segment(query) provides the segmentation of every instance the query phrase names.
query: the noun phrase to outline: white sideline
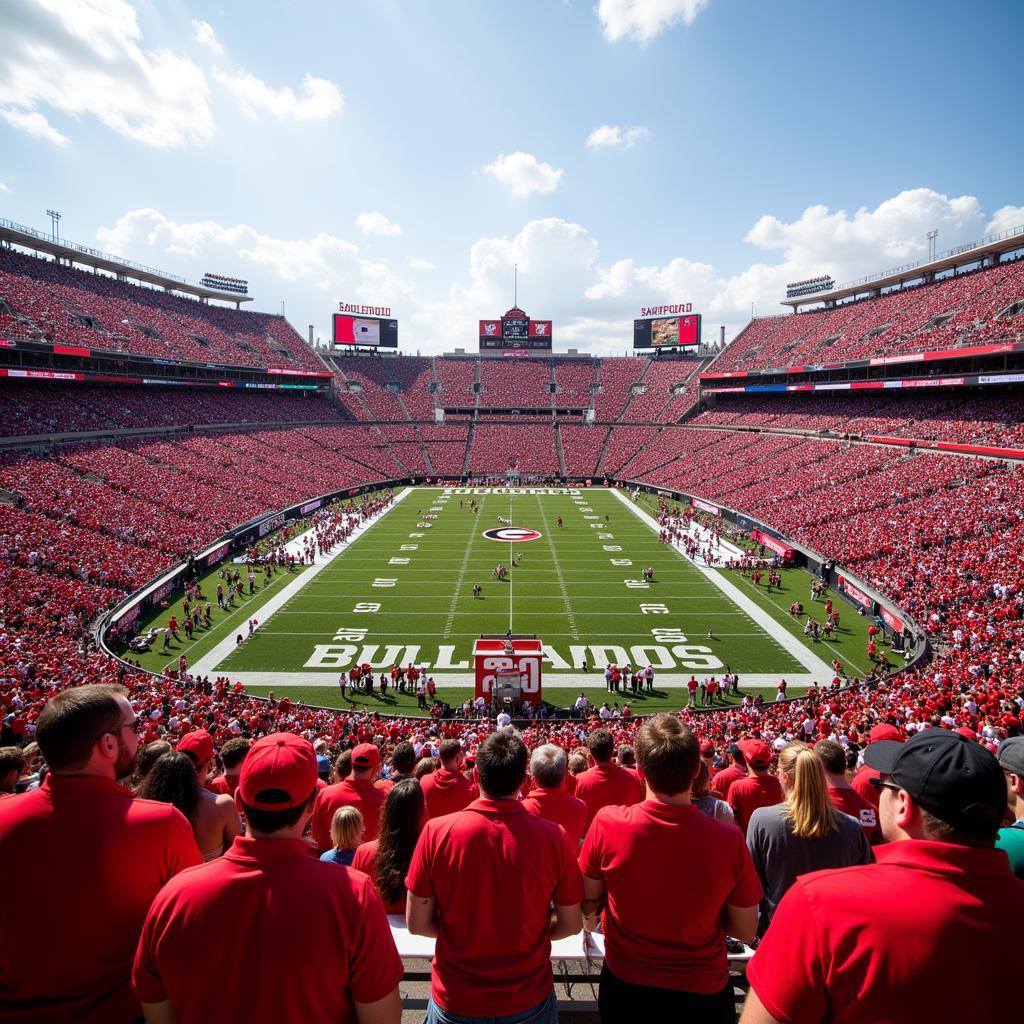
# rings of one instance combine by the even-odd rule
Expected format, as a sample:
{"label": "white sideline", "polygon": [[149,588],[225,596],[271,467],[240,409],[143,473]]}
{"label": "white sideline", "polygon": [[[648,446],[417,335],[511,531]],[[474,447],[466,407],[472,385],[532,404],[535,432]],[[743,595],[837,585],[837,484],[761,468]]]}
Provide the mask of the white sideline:
{"label": "white sideline", "polygon": [[[703,560],[689,559],[681,545],[675,543],[674,548],[690,561],[714,585],[807,669],[816,682],[825,686],[834,675],[832,668],[800,642],[747,596],[721,573],[704,564]],[[660,532],[660,527],[655,519],[637,506],[617,489],[613,489],[615,496],[636,515],[656,532]],[[693,521],[690,531],[691,535],[705,541],[710,537],[710,532]],[[739,549],[723,540],[720,546],[737,558],[741,553]],[[752,675],[741,673],[741,685],[747,685]],[[797,677],[791,675],[789,682],[799,685],[809,685],[797,682]],[[775,676],[777,682],[782,673]]]}
{"label": "white sideline", "polygon": [[[313,564],[271,598],[257,610],[261,623],[266,623],[270,617],[298,593],[328,565],[345,550],[371,526],[385,516],[414,489],[407,486],[385,510],[356,527],[348,541],[341,542],[329,551],[318,556]],[[187,670],[192,674],[202,676],[216,674],[216,667],[236,649],[235,636],[228,636],[216,645]],[[263,677],[263,673],[230,673],[233,679],[244,681],[241,677],[247,675]]]}

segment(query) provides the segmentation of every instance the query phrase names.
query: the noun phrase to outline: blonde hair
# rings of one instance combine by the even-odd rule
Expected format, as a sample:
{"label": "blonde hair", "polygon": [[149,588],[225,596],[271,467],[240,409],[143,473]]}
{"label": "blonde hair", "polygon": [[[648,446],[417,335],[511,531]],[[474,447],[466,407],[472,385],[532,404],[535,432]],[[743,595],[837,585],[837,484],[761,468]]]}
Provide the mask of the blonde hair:
{"label": "blonde hair", "polygon": [[790,823],[793,835],[801,838],[818,839],[838,830],[838,814],[830,798],[827,781],[822,763],[807,744],[799,741],[792,741],[779,754],[779,770],[791,779],[791,787],[786,796],[785,819]]}
{"label": "blonde hair", "polygon": [[335,848],[339,850],[350,850],[359,845],[364,831],[364,819],[358,808],[350,805],[339,807],[335,812],[331,824],[331,837]]}

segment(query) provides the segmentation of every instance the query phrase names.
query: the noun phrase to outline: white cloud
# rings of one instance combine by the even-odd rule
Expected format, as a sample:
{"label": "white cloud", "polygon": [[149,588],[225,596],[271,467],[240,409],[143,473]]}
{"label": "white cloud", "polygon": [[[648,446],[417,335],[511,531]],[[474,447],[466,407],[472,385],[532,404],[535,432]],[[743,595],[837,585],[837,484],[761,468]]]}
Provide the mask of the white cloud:
{"label": "white cloud", "polygon": [[205,46],[215,54],[219,56],[224,55],[224,48],[217,39],[214,29],[206,20],[193,20],[192,24],[194,31],[196,40],[201,44]]}
{"label": "white cloud", "polygon": [[6,184],[0,181],[0,193],[8,193],[11,191]]}
{"label": "white cloud", "polygon": [[435,264],[428,260],[416,257],[408,259],[407,263],[410,269],[417,271],[429,271],[435,269]]}
{"label": "white cloud", "polygon": [[663,31],[681,21],[688,25],[692,23],[700,12],[708,6],[709,0],[599,0],[597,13],[607,40],[612,43],[626,38],[645,43],[651,41]]}
{"label": "white cloud", "polygon": [[617,126],[603,125],[591,131],[586,141],[586,146],[593,149],[606,148],[631,148],[639,142],[644,141],[650,138],[650,131],[644,126]]}
{"label": "white cloud", "polygon": [[992,219],[986,226],[985,230],[986,234],[997,233],[1014,229],[1024,225],[1024,207],[1018,207],[1007,205],[997,210]]}
{"label": "white cloud", "polygon": [[[215,129],[204,74],[189,58],[166,49],[142,49],[142,35],[134,8],[124,0],[3,0],[4,38],[0,53],[0,108],[28,117],[44,106],[78,117],[88,114],[122,135],[150,145],[166,148],[207,141]],[[33,122],[43,132],[40,122]]]}
{"label": "white cloud", "polygon": [[215,68],[213,76],[236,100],[244,111],[254,118],[267,113],[280,121],[306,121],[323,120],[341,113],[344,105],[344,98],[337,85],[330,81],[307,74],[303,77],[301,97],[288,86],[275,89],[259,78],[245,71],[231,73]]}
{"label": "white cloud", "polygon": [[400,235],[402,231],[400,225],[394,223],[386,216],[378,211],[360,213],[356,219],[356,227],[365,235],[391,237]]}
{"label": "white cloud", "polygon": [[563,169],[554,169],[549,164],[539,162],[535,156],[521,151],[517,151],[508,155],[502,154],[492,163],[482,168],[518,197],[527,197],[535,193],[550,193],[557,188],[564,173]]}
{"label": "white cloud", "polygon": [[0,114],[9,124],[35,138],[42,139],[61,146],[65,145],[69,142],[68,138],[52,126],[42,114],[36,111],[28,112],[4,109],[0,109]]}

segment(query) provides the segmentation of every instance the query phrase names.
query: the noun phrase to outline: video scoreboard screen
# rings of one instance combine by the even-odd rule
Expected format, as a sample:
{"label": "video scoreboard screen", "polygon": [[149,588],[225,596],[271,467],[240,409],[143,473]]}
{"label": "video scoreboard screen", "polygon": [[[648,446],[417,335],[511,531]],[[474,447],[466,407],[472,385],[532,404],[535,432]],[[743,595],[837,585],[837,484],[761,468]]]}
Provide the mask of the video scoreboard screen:
{"label": "video scoreboard screen", "polygon": [[398,348],[398,320],[335,313],[333,317],[333,345],[337,348],[346,348],[352,346],[364,346],[376,348]]}
{"label": "video scoreboard screen", "polygon": [[500,318],[479,321],[479,341],[481,350],[511,350],[552,351],[552,322],[548,320],[534,320],[521,310],[514,308]]}
{"label": "video scoreboard screen", "polygon": [[691,314],[676,316],[634,320],[634,330],[633,349],[695,349],[699,347],[701,339],[701,314]]}

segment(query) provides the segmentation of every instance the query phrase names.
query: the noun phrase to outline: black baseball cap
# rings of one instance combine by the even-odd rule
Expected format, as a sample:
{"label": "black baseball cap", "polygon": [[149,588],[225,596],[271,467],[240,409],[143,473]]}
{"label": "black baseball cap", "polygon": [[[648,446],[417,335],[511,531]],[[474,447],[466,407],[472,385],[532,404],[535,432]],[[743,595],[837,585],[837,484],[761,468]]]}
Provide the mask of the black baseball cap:
{"label": "black baseball cap", "polygon": [[924,810],[961,831],[980,837],[993,835],[1001,822],[1006,808],[1006,784],[998,761],[987,749],[957,733],[939,729],[928,729],[919,732],[905,743],[887,740],[872,743],[865,749],[864,760],[868,766],[891,777],[894,783],[909,793]]}

